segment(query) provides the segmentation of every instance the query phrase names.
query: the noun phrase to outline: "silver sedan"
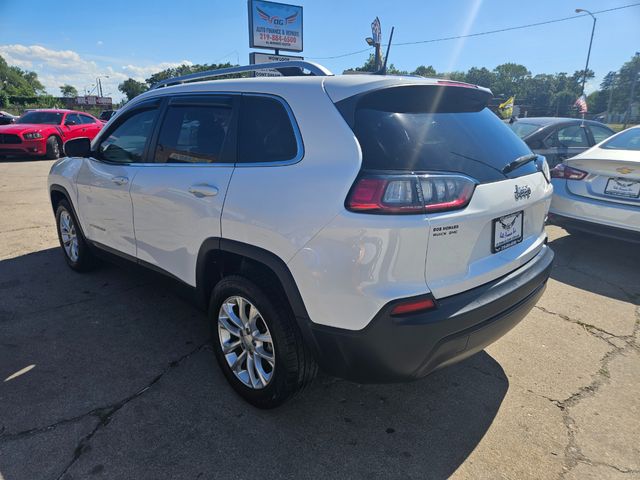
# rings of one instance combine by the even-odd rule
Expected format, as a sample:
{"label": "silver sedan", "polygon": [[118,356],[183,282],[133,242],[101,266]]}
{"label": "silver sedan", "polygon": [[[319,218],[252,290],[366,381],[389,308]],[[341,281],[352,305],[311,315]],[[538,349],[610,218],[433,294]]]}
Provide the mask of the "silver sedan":
{"label": "silver sedan", "polygon": [[623,131],[607,139],[575,157],[566,160],[552,169],[551,173],[554,192],[549,215],[551,222],[564,227],[568,232],[581,231],[640,242],[640,125]]}

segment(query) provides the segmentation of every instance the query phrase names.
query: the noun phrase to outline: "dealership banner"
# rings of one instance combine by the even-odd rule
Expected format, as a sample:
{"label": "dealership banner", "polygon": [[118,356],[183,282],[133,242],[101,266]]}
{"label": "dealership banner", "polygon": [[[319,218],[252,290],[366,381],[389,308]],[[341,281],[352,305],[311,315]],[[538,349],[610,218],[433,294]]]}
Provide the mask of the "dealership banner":
{"label": "dealership banner", "polygon": [[248,0],[249,18],[249,27],[250,47],[257,48],[264,48],[299,52],[303,50],[303,20],[302,7],[260,0]]}

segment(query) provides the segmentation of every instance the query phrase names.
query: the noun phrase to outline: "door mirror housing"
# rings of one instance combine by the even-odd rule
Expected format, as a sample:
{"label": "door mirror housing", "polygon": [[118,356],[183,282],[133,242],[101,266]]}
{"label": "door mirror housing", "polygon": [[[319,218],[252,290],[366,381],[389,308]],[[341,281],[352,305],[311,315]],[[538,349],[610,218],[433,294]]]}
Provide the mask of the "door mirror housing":
{"label": "door mirror housing", "polygon": [[89,157],[91,154],[91,141],[87,138],[78,138],[67,141],[64,145],[64,151],[66,156],[73,157]]}

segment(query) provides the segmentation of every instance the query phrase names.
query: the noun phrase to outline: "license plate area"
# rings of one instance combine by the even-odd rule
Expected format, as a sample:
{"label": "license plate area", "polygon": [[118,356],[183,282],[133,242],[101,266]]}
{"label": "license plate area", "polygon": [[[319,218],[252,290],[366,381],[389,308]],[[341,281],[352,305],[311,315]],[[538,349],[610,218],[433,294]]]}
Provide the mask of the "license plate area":
{"label": "license plate area", "polygon": [[523,224],[524,212],[522,211],[517,212],[502,216],[493,220],[492,250],[493,254],[504,250],[521,242],[523,238]]}
{"label": "license plate area", "polygon": [[628,198],[640,198],[640,182],[632,180],[628,180],[621,178],[609,178],[605,190],[605,194],[612,196]]}

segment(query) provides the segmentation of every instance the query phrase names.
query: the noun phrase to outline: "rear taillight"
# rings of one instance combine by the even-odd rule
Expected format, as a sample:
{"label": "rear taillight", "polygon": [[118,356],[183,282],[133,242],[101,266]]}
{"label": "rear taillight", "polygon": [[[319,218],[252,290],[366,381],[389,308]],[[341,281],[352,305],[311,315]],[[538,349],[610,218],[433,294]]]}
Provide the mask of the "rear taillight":
{"label": "rear taillight", "polygon": [[551,178],[558,178],[574,180],[581,180],[585,178],[588,174],[587,172],[577,169],[568,166],[562,163],[560,163],[554,167],[551,171]]}
{"label": "rear taillight", "polygon": [[390,214],[401,213],[429,213],[460,209],[466,207],[471,199],[477,182],[465,176],[454,174],[369,174],[365,173],[357,179],[346,201],[346,206],[349,210],[358,212]]}

